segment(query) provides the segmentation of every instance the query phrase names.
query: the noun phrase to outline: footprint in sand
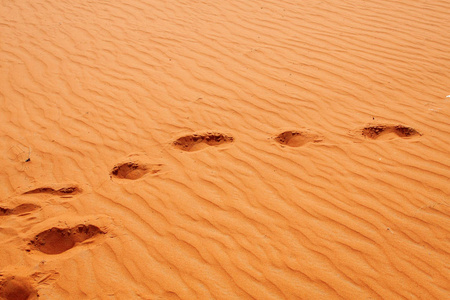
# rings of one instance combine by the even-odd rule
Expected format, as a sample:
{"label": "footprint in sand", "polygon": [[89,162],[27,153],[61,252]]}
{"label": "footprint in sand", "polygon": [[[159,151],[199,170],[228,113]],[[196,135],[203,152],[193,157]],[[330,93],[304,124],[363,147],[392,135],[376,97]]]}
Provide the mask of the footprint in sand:
{"label": "footprint in sand", "polygon": [[6,208],[0,207],[0,216],[19,215],[23,215],[38,209],[41,207],[39,206],[34,204],[26,203],[24,204],[22,204],[14,208]]}
{"label": "footprint in sand", "polygon": [[290,131],[285,131],[281,133],[274,137],[274,140],[278,143],[283,146],[296,147],[300,147],[305,145],[309,143],[317,143],[322,141],[323,137],[318,134],[304,130],[305,131],[289,130]]}
{"label": "footprint in sand", "polygon": [[54,270],[42,272],[36,272],[26,277],[22,276],[10,275],[5,276],[0,271],[0,299],[5,300],[37,300],[40,296],[38,290],[39,286],[44,286],[47,288],[53,284],[59,277],[59,273]]}
{"label": "footprint in sand", "polygon": [[81,224],[74,227],[65,229],[54,227],[36,235],[34,239],[29,242],[30,248],[48,254],[60,254],[89,239],[93,238],[95,236],[105,234],[101,229],[93,225],[83,225]]}
{"label": "footprint in sand", "polygon": [[207,147],[212,146],[220,146],[232,143],[234,140],[234,138],[225,134],[216,132],[208,132],[200,134],[195,134],[184,136],[179,138],[173,142],[173,146],[178,149],[185,151],[191,152],[198,151]]}
{"label": "footprint in sand", "polygon": [[74,195],[82,192],[81,188],[75,185],[70,185],[59,188],[55,188],[47,186],[48,187],[42,187],[31,190],[24,193],[22,194],[24,195],[35,194],[39,194],[44,193],[42,194],[62,195]]}
{"label": "footprint in sand", "polygon": [[0,281],[0,299],[11,300],[20,300],[37,299],[39,296],[37,291],[32,285],[29,279],[21,277],[10,276]]}
{"label": "footprint in sand", "polygon": [[364,127],[361,131],[362,136],[369,139],[378,140],[376,139],[383,140],[389,140],[397,138],[411,138],[423,135],[413,128],[402,125],[385,125],[381,124],[379,125],[372,125]]}
{"label": "footprint in sand", "polygon": [[163,165],[161,164],[147,164],[135,161],[127,161],[129,162],[120,163],[114,166],[110,172],[110,176],[115,178],[124,179],[135,180],[140,178],[147,174],[147,173],[154,174],[158,173],[161,169]]}

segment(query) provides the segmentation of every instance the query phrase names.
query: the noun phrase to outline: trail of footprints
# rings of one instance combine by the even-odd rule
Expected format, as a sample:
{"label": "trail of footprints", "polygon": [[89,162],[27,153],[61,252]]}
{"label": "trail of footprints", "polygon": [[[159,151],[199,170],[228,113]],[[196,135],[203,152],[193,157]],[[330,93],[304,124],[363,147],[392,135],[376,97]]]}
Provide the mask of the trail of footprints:
{"label": "trail of footprints", "polygon": [[[54,227],[38,234],[29,243],[30,249],[34,249],[47,254],[60,254],[72,248],[76,245],[99,234],[105,234],[97,226],[91,225],[78,225],[72,228],[60,228]],[[23,195],[38,194],[48,194],[62,196],[76,195],[82,192],[81,188],[75,185],[70,185],[59,188],[47,187],[42,187],[25,192]],[[29,207],[30,203],[26,206]]]}
{"label": "trail of footprints", "polygon": [[[91,224],[80,224],[73,227],[65,228],[53,227],[39,233],[29,240],[27,252],[36,250],[48,255],[55,255],[63,253],[98,236],[106,233],[96,226]],[[235,142],[234,137],[223,133],[215,132],[206,132],[182,136],[171,143],[175,149],[190,152],[194,152],[210,147],[224,147]],[[130,158],[114,166],[110,171],[110,177],[122,180],[137,180],[148,174],[158,174],[164,165],[144,163],[142,161]],[[375,140],[380,139],[409,138],[423,135],[413,128],[402,125],[369,125],[357,131],[364,138]],[[11,276],[0,280],[0,298],[9,299],[26,299],[38,293],[27,280]],[[282,147],[300,147],[310,143],[320,143],[323,139],[322,135],[306,130],[286,130],[271,138]],[[70,197],[84,192],[78,185],[68,185],[61,187],[44,186],[24,192],[22,195],[34,195],[43,194],[62,197]],[[38,204],[24,203],[12,208],[0,207],[0,217],[19,216],[27,215],[41,208]]]}
{"label": "trail of footprints", "polygon": [[[29,240],[28,245],[25,251],[29,252],[36,250],[44,254],[53,255],[59,254],[67,251],[82,243],[86,243],[89,240],[95,237],[106,233],[97,226],[90,224],[80,224],[70,228],[63,228],[53,227],[39,233]],[[37,299],[39,296],[37,286],[51,278],[55,280],[54,276],[58,272],[52,271],[49,273],[35,273],[28,277],[15,276],[11,275],[5,277],[0,272],[0,299],[12,300],[21,299]],[[82,193],[82,189],[76,185],[68,185],[60,187],[45,186],[37,188],[22,193],[24,197],[43,195],[57,196],[61,198],[65,198]],[[4,217],[20,217],[25,216],[41,208],[39,205],[32,203],[24,203],[13,207],[0,207],[0,223]]]}
{"label": "trail of footprints", "polygon": [[[30,249],[34,249],[47,254],[57,254],[62,253],[72,248],[76,245],[99,234],[103,234],[105,233],[96,226],[92,225],[78,225],[72,228],[60,228],[54,227],[37,234],[29,243]],[[58,188],[47,186],[34,189],[22,193],[22,195],[28,195],[45,194],[56,195],[61,197],[75,195],[81,193],[82,189],[75,185],[68,185]],[[0,207],[0,216],[9,216],[13,215],[24,216],[42,207],[32,203],[24,203],[12,208]]]}
{"label": "trail of footprints", "polygon": [[[210,146],[225,146],[234,142],[235,141],[234,137],[223,133],[215,132],[207,132],[205,133],[196,133],[189,135],[183,136],[177,139],[172,143],[175,148],[183,151],[192,152],[198,151]],[[376,125],[369,125],[357,131],[361,137],[375,140],[379,139],[410,138],[423,135],[413,128],[402,125],[393,125],[380,124]],[[282,146],[295,147],[300,147],[310,143],[319,143],[323,141],[323,136],[307,129],[302,130],[288,130],[280,133],[272,138],[273,140]]]}

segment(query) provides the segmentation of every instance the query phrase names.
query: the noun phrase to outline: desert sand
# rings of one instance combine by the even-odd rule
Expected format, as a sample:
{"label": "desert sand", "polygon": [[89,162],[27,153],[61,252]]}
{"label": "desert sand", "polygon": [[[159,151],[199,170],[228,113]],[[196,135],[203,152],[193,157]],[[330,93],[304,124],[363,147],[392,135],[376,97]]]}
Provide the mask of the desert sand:
{"label": "desert sand", "polygon": [[449,0],[409,1],[292,1],[178,1],[91,1],[2,1],[0,8],[0,299],[450,299],[450,4]]}

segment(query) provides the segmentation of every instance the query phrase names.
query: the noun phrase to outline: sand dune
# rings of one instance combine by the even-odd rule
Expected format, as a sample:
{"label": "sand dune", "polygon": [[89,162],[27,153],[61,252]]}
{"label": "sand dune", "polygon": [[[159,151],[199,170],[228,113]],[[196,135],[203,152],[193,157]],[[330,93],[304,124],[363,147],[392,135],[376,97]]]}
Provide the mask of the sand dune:
{"label": "sand dune", "polygon": [[445,299],[450,297],[450,202],[450,75],[449,1],[241,1],[36,1],[1,1],[0,16],[0,164],[0,299]]}

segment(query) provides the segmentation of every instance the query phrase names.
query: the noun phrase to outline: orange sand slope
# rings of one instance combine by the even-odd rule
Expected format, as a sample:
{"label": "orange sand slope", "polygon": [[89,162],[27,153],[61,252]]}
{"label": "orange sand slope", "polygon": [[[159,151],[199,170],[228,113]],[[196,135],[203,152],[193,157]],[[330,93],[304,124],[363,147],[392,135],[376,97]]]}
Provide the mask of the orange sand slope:
{"label": "orange sand slope", "polygon": [[249,1],[241,0],[219,1],[78,1],[1,1],[0,21],[0,299],[126,299],[448,299],[450,295],[450,33],[449,0],[411,1],[312,1]]}

